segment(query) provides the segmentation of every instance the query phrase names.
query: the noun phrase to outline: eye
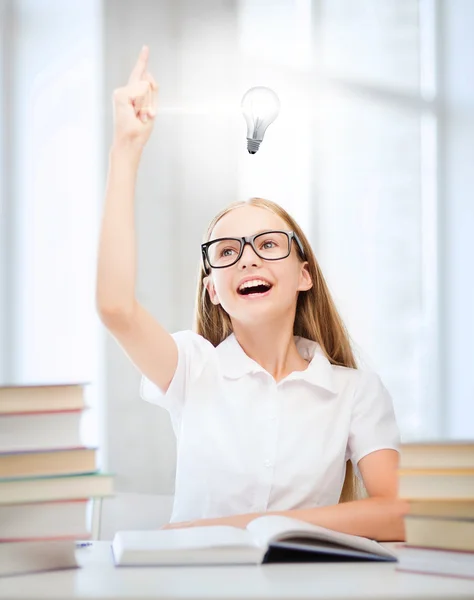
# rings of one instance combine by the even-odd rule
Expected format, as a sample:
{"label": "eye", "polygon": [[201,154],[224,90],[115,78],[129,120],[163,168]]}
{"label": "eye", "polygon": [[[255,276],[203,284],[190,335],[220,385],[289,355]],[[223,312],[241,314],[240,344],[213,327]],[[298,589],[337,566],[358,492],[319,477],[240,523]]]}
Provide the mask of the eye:
{"label": "eye", "polygon": [[232,256],[233,253],[235,253],[235,250],[231,248],[225,248],[221,250],[220,256],[223,257],[227,257]]}
{"label": "eye", "polygon": [[261,244],[261,248],[263,249],[267,249],[268,250],[276,247],[277,245],[275,241],[271,240],[266,240]]}

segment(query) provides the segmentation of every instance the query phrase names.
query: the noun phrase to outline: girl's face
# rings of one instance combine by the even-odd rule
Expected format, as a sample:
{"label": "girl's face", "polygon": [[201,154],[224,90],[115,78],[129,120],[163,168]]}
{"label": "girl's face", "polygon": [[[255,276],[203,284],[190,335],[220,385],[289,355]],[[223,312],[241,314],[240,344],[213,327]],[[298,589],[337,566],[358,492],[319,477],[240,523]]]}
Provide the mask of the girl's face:
{"label": "girl's face", "polygon": [[[205,278],[204,282],[213,303],[221,305],[231,318],[240,322],[250,324],[262,323],[262,320],[273,320],[281,315],[287,314],[289,310],[295,310],[298,292],[310,289],[312,284],[306,263],[301,262],[295,242],[292,241],[290,254],[285,260],[269,261],[260,258],[249,244],[245,245],[242,256],[236,264],[225,268],[211,269],[210,275]],[[217,238],[250,236],[264,231],[275,230],[290,231],[290,227],[281,217],[267,209],[250,205],[245,205],[232,210],[220,219],[211,233],[210,241]],[[270,286],[264,293],[253,293],[243,292],[242,284],[249,280],[256,282],[263,281]]]}

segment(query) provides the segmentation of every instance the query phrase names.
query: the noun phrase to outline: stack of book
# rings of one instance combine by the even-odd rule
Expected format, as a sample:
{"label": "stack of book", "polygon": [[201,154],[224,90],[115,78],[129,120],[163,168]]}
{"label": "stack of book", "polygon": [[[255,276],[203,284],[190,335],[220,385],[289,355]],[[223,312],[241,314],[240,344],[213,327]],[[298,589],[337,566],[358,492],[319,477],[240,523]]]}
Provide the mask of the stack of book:
{"label": "stack of book", "polygon": [[406,542],[399,554],[399,570],[474,578],[474,442],[447,442],[445,443],[422,443],[402,445],[400,465],[400,496],[409,500],[410,510],[405,519]]}
{"label": "stack of book", "polygon": [[91,534],[91,499],[111,495],[113,491],[113,478],[97,470],[96,449],[81,446],[81,420],[86,409],[83,384],[71,385],[0,387],[0,576],[55,569],[76,567],[75,540],[87,540]]}

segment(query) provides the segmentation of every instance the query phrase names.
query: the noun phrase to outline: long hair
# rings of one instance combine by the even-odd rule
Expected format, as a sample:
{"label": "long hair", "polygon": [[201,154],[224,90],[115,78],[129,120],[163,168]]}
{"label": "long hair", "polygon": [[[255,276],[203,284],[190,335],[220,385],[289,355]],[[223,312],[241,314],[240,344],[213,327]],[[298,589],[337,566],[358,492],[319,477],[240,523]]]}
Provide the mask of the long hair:
{"label": "long hair", "polygon": [[[302,244],[313,286],[309,290],[299,292],[294,325],[294,335],[303,337],[318,343],[331,364],[353,368],[357,368],[347,331],[337,311],[324,278],[308,240],[296,221],[280,206],[273,202],[262,198],[252,198],[247,201],[235,202],[217,214],[208,226],[204,241],[208,241],[215,226],[222,217],[234,209],[247,205],[251,205],[269,210],[281,217],[298,236]],[[233,332],[230,317],[220,305],[214,305],[211,301],[204,284],[205,272],[202,263],[198,274],[197,293],[195,307],[194,327],[195,331],[216,346],[226,339]],[[358,498],[362,493],[361,485],[353,470],[351,461],[347,461],[345,477],[339,502],[344,502]]]}

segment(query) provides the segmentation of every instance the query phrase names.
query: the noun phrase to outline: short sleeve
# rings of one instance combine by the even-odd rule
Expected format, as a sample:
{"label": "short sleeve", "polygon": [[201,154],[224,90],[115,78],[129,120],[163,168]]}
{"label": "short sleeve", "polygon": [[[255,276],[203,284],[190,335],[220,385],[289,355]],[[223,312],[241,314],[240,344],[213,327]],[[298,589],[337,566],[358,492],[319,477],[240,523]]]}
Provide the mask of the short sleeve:
{"label": "short sleeve", "polygon": [[351,460],[356,471],[358,462],[365,456],[375,451],[385,449],[399,450],[400,442],[400,436],[395,416],[392,399],[377,373],[358,371],[359,377],[359,383],[355,392],[349,434],[347,458]]}
{"label": "short sleeve", "polygon": [[172,335],[178,350],[178,361],[175,373],[166,393],[144,375],[142,375],[140,387],[140,397],[146,401],[160,406],[172,412],[179,411],[185,403],[188,392],[190,382],[198,378],[214,347],[209,341],[192,331],[180,331]]}

